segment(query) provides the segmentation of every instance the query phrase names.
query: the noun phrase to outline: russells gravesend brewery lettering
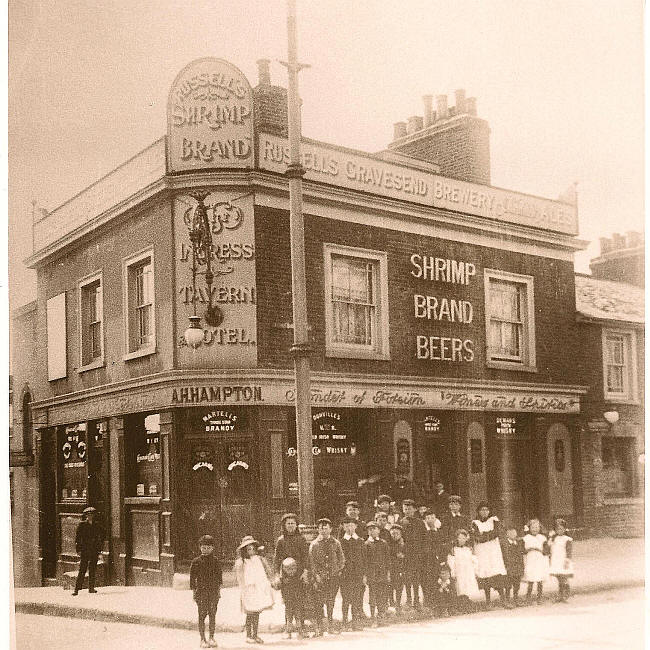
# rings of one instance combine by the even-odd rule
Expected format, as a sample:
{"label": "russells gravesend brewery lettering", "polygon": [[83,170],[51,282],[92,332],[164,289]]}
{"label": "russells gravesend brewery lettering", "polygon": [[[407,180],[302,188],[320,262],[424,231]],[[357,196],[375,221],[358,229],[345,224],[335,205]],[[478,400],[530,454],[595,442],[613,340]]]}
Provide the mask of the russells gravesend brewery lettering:
{"label": "russells gravesend brewery lettering", "polygon": [[[476,266],[471,262],[414,253],[410,257],[411,275],[416,278],[434,283],[443,283],[464,286],[468,286],[476,274]],[[421,320],[454,323],[468,325],[473,322],[474,309],[472,303],[460,296],[425,295],[417,293],[413,295],[414,304],[414,318]],[[415,340],[416,359],[445,362],[472,362],[474,358],[474,342],[468,338],[441,335],[437,333],[432,335],[417,334]]]}

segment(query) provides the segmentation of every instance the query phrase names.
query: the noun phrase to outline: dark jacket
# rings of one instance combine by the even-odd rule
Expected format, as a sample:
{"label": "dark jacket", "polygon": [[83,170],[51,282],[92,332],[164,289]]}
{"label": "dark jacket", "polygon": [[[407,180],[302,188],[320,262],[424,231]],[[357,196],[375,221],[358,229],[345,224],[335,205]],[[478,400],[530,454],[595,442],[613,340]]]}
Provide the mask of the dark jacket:
{"label": "dark jacket", "polygon": [[391,541],[389,545],[391,580],[395,580],[397,576],[404,573],[405,569],[405,557],[406,547],[403,538],[397,541],[391,538]]}
{"label": "dark jacket", "polygon": [[326,581],[334,578],[338,580],[338,576],[343,569],[345,564],[345,557],[342,550],[340,542],[332,536],[327,539],[323,539],[318,537],[311,542],[309,549],[309,565],[312,577],[318,581]]}
{"label": "dark jacket", "polygon": [[[368,535],[367,533],[366,522],[359,518],[356,528],[356,532],[357,536],[364,540],[366,539]],[[338,528],[336,536],[340,541],[344,537],[345,531],[343,523],[341,523]]]}
{"label": "dark jacket", "polygon": [[447,513],[449,512],[449,495],[445,490],[440,494],[435,494],[431,500],[432,502],[432,508],[434,513],[439,520]]}
{"label": "dark jacket", "polygon": [[389,578],[390,564],[390,550],[387,542],[381,538],[375,539],[369,537],[364,544],[365,552],[366,577],[369,584],[383,582],[388,582]]}
{"label": "dark jacket", "polygon": [[102,550],[104,539],[104,531],[102,526],[96,522],[91,523],[84,519],[80,523],[76,531],[75,544],[78,555],[88,555],[97,554]]}
{"label": "dark jacket", "polygon": [[222,571],[220,561],[213,553],[209,555],[200,555],[192,560],[190,567],[190,587],[194,593],[195,598],[210,596],[219,598],[220,588],[222,584]]}
{"label": "dark jacket", "polygon": [[276,542],[273,566],[275,574],[280,574],[282,561],[288,557],[292,557],[296,562],[298,566],[298,575],[301,575],[304,569],[308,568],[308,562],[309,544],[302,534],[298,532],[290,535],[286,533],[281,535]]}
{"label": "dark jacket", "polygon": [[446,559],[446,553],[445,551],[446,545],[443,540],[439,531],[435,530],[427,530],[427,542],[426,565],[426,571],[430,579],[437,579],[440,563]]}
{"label": "dark jacket", "polygon": [[384,528],[380,529],[379,534],[380,539],[384,540],[389,545],[392,539],[392,538],[388,529]]}
{"label": "dark jacket", "polygon": [[305,595],[305,587],[299,572],[292,576],[290,576],[283,572],[281,575],[280,586],[282,597],[286,607],[293,611],[301,611],[305,609],[304,605]]}
{"label": "dark jacket", "polygon": [[341,582],[357,582],[362,580],[365,573],[365,565],[364,542],[360,537],[347,539],[343,536],[340,540],[341,547],[345,558],[345,566],[341,574]]}
{"label": "dark jacket", "polygon": [[469,517],[461,513],[456,517],[452,516],[451,512],[447,511],[443,517],[439,517],[441,523],[441,527],[440,531],[446,542],[451,546],[455,543],[457,530],[462,528],[465,529],[470,537],[470,543],[471,545],[472,533],[472,523]]}
{"label": "dark jacket", "polygon": [[502,554],[504,563],[508,576],[522,576],[524,572],[524,557],[525,555],[523,542],[519,539],[512,545],[508,539],[502,539],[501,542]]}
{"label": "dark jacket", "polygon": [[400,521],[403,529],[402,534],[406,547],[406,564],[412,566],[424,564],[427,552],[428,543],[426,526],[422,520],[415,516],[413,517],[404,516]]}

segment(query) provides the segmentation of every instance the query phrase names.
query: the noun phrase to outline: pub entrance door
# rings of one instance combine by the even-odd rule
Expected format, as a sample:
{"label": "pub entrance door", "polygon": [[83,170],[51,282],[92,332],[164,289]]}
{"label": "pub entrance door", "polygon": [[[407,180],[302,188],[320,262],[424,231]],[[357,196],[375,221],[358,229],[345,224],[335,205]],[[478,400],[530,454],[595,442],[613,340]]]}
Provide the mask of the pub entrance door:
{"label": "pub entrance door", "polygon": [[197,553],[199,537],[207,533],[215,538],[216,554],[224,560],[232,560],[235,556],[235,550],[244,535],[253,534],[258,527],[253,519],[253,507],[257,499],[258,476],[252,460],[252,438],[217,439],[213,436],[188,439],[188,452],[185,476],[187,481],[186,490],[187,501],[186,506],[188,530],[186,552],[188,558]]}

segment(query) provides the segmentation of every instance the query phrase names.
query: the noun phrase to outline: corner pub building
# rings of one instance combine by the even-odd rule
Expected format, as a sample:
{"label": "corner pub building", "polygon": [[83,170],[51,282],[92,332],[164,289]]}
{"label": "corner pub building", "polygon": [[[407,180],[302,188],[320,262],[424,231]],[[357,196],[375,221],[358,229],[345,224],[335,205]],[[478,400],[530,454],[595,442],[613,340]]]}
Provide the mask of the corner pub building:
{"label": "corner pub building", "polygon": [[[29,389],[35,465],[14,468],[14,490],[35,505],[14,512],[15,539],[39,540],[38,556],[18,540],[14,552],[23,584],[48,584],[75,568],[74,532],[86,505],[99,509],[107,534],[102,565],[106,584],[173,584],[175,574],[186,572],[200,534],[211,532],[226,563],[245,533],[271,543],[283,512],[298,509],[292,341],[286,89],[271,84],[268,60],[259,61],[259,83],[253,90],[240,70],[220,59],[196,60],[179,73],[170,90],[167,135],[33,224],[35,248],[27,263],[37,271],[37,300],[21,317],[35,336],[15,336],[15,358],[34,359],[28,375],[13,382]],[[528,515],[564,514],[574,525],[581,525],[580,481],[581,397],[585,392],[571,355],[577,348],[573,255],[586,245],[577,239],[577,207],[569,200],[548,200],[490,186],[489,125],[476,115],[475,100],[457,90],[453,107],[444,96],[424,97],[424,115],[395,125],[394,141],[375,155],[306,139],[302,148],[309,328],[311,334],[313,449],[318,514],[338,517],[352,495],[369,505],[377,494],[432,496],[437,479],[462,496],[468,514],[487,497],[501,518],[521,526]],[[188,228],[202,203],[212,230],[212,287],[201,268],[192,282],[193,251]],[[200,346],[188,347],[183,336],[195,306],[204,332]]]}

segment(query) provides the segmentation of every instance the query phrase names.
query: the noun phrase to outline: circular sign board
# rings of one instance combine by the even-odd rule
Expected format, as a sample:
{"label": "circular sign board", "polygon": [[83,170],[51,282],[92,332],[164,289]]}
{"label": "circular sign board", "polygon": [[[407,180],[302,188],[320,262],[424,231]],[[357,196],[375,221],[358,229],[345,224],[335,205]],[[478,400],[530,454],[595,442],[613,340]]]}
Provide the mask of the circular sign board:
{"label": "circular sign board", "polygon": [[245,168],[254,166],[253,128],[253,102],[251,86],[241,71],[229,62],[215,58],[208,57],[196,60],[189,64],[177,75],[170,90],[167,109],[168,134],[167,153],[169,172],[229,168]]}

